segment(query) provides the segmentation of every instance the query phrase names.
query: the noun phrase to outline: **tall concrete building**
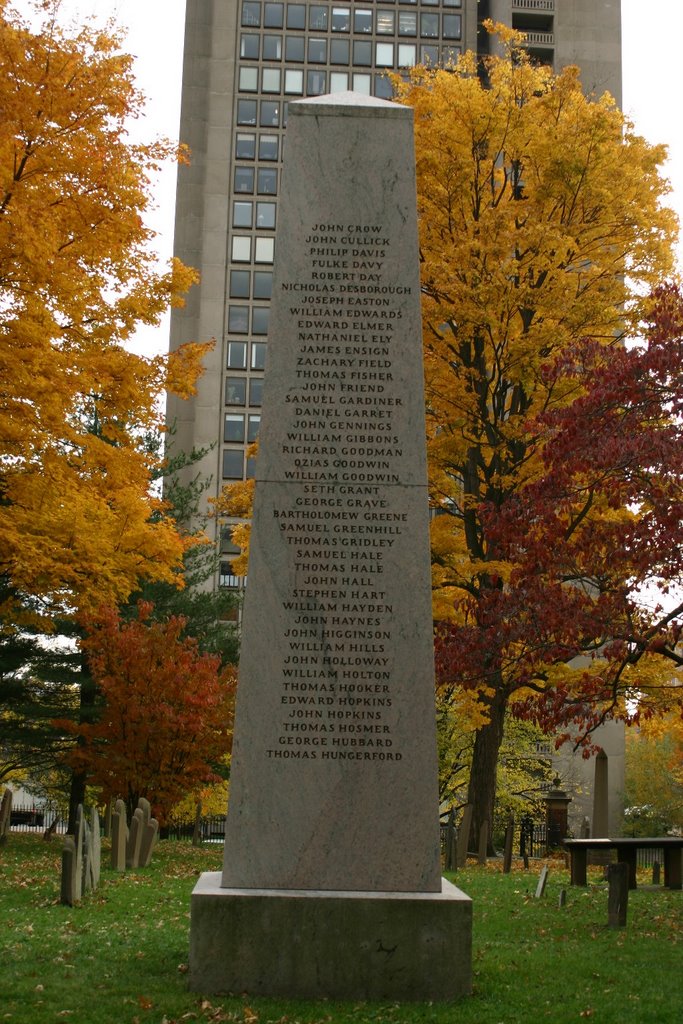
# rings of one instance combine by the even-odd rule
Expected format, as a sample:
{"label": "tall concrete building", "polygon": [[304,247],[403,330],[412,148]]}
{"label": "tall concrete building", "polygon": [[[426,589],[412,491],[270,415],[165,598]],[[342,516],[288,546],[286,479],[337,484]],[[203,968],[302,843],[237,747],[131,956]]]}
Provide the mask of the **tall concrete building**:
{"label": "tall concrete building", "polygon": [[[168,420],[176,425],[175,445],[180,449],[211,447],[198,469],[212,482],[208,494],[218,494],[224,483],[249,477],[253,469],[246,448],[258,435],[267,336],[279,184],[289,101],[298,97],[349,90],[385,97],[391,95],[386,70],[407,68],[418,62],[444,63],[466,49],[488,52],[493,43],[481,24],[488,17],[524,31],[533,57],[558,69],[569,62],[580,65],[586,91],[601,93],[608,89],[619,101],[621,90],[620,0],[360,0],[341,2],[272,2],[268,0],[187,0],[180,139],[190,146],[193,161],[179,172],[174,250],[183,261],[201,271],[201,285],[193,290],[186,307],[173,313],[171,348],[189,340],[216,339],[193,402],[169,402]],[[237,586],[229,564],[234,550],[225,529],[219,585]]]}

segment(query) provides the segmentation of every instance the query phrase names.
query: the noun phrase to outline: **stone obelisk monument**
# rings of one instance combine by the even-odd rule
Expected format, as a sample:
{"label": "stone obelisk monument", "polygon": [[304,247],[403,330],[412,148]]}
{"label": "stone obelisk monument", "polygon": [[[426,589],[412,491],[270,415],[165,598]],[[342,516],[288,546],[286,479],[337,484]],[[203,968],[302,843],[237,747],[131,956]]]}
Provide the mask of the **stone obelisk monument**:
{"label": "stone obelisk monument", "polygon": [[471,902],[440,876],[440,868],[424,411],[412,111],[391,103],[349,93],[290,103],[285,152],[255,495],[223,873],[202,875],[192,898],[190,981],[195,990],[348,998],[449,999],[469,992],[471,971]]}

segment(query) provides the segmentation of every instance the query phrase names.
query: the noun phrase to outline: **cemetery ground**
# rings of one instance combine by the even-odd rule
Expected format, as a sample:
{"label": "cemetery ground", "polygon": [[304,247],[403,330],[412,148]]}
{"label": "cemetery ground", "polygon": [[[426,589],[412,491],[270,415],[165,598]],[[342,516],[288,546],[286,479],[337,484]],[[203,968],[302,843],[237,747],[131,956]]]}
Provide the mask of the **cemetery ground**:
{"label": "cemetery ground", "polygon": [[[59,904],[61,842],[46,843],[38,836],[11,834],[0,854],[0,1020],[20,1024],[55,1024],[69,1020],[83,1024],[178,1024],[182,1021],[282,1024],[532,1024],[546,1020],[561,1024],[592,1018],[598,1024],[679,1024],[683,1002],[680,983],[683,958],[683,893],[647,886],[652,870],[639,872],[639,890],[630,893],[627,928],[607,928],[607,892],[601,869],[590,869],[588,889],[571,888],[563,860],[552,860],[545,894],[534,896],[542,862],[532,861],[528,872],[520,864],[505,876],[498,861],[485,867],[469,866],[450,878],[474,899],[474,991],[472,997],[455,1004],[345,1003],[195,995],[186,988],[190,893],[200,872],[220,869],[222,846],[194,848],[188,843],[163,841],[156,846],[151,867],[118,874],[108,869],[108,843],[104,843],[100,887],[74,908]],[[561,890],[566,889],[566,905],[560,906]]]}

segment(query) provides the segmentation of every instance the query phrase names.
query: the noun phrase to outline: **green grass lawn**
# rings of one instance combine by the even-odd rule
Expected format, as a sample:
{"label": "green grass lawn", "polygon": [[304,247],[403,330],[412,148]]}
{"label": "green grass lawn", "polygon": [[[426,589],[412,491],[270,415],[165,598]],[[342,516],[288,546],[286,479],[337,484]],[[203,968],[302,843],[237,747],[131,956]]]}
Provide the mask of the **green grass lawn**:
{"label": "green grass lawn", "polygon": [[[310,1002],[253,998],[201,997],[186,990],[190,894],[199,872],[220,869],[221,847],[194,849],[188,844],[165,841],[157,846],[151,868],[118,875],[104,868],[99,889],[74,909],[59,905],[60,840],[47,844],[37,837],[11,834],[7,846],[0,849],[0,1024],[55,1024],[66,1020],[82,1024],[177,1024],[182,1021],[218,1022],[233,1021],[248,1024],[365,1024],[370,1022],[452,1024],[563,1024],[589,1018],[600,1024],[679,1024],[683,1018],[683,893],[643,887],[630,895],[627,928],[607,929],[607,892],[597,870],[587,891],[570,887],[562,862],[552,862],[544,898],[534,898],[539,866],[502,875],[499,865],[467,868],[451,878],[474,900],[474,994],[456,1004],[419,1004]],[[559,893],[566,888],[567,906],[559,907]],[[106,845],[102,863],[109,863]]]}

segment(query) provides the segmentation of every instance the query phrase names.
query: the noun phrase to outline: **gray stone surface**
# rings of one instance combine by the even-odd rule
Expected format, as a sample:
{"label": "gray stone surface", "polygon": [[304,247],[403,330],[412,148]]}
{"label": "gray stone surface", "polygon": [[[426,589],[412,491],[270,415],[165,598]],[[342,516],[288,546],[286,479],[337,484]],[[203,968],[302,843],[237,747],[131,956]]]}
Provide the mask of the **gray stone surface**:
{"label": "gray stone surface", "polygon": [[535,893],[535,898],[541,898],[544,896],[549,872],[549,870],[546,864],[542,869],[540,874]]}
{"label": "gray stone surface", "polygon": [[458,830],[456,851],[457,861],[457,867],[464,867],[466,863],[473,811],[473,805],[468,803],[464,806]]}
{"label": "gray stone surface", "polygon": [[13,795],[11,789],[5,788],[0,805],[0,846],[6,843],[9,832],[11,819],[11,812]]}
{"label": "gray stone surface", "polygon": [[158,820],[151,818],[143,824],[142,829],[139,856],[139,867],[147,867],[150,865],[153,851],[158,839]]}
{"label": "gray stone surface", "polygon": [[126,865],[126,852],[128,837],[127,815],[124,800],[118,799],[115,805],[111,820],[112,833],[111,852],[111,869],[117,871],[125,871]]}
{"label": "gray stone surface", "polygon": [[99,884],[101,871],[101,833],[99,813],[96,807],[92,807],[91,812],[90,821],[91,843],[91,873],[92,887],[96,889]]}
{"label": "gray stone surface", "polygon": [[223,877],[225,887],[440,892],[439,841],[420,303],[411,110],[368,97],[344,94],[290,103],[279,219],[250,556]]}
{"label": "gray stone surface", "polygon": [[94,888],[93,881],[93,840],[91,828],[88,822],[84,819],[83,828],[82,861],[82,882],[83,892],[86,893]]}
{"label": "gray stone surface", "polygon": [[60,896],[60,902],[64,905],[73,906],[76,900],[74,883],[75,879],[75,868],[76,852],[74,840],[72,836],[67,835],[64,839],[62,850],[61,867]]}
{"label": "gray stone surface", "polygon": [[139,864],[140,849],[141,845],[145,814],[144,810],[138,806],[134,812],[130,824],[128,839],[126,846],[125,864],[126,868],[136,868]]}
{"label": "gray stone surface", "polygon": [[203,873],[193,892],[189,977],[191,989],[206,992],[228,992],[316,998],[418,1000],[452,1000],[471,992],[471,900],[445,879],[439,893],[402,893],[222,889],[220,873]]}
{"label": "gray stone surface", "polygon": [[594,779],[593,802],[592,837],[599,838],[608,836],[608,830],[609,810],[608,805],[609,783],[609,766],[607,754],[602,750],[595,757],[595,774]]}

